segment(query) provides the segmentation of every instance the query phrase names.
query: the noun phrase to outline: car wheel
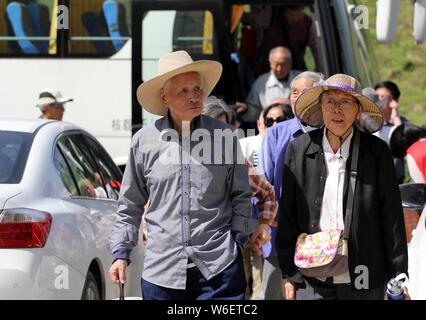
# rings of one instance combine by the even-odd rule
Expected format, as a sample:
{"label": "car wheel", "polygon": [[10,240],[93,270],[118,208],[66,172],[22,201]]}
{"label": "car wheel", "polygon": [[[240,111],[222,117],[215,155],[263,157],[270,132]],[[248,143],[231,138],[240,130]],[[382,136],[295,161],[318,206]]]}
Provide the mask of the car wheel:
{"label": "car wheel", "polygon": [[97,281],[95,277],[91,271],[89,271],[86,278],[83,290],[81,299],[84,300],[101,300],[99,286]]}

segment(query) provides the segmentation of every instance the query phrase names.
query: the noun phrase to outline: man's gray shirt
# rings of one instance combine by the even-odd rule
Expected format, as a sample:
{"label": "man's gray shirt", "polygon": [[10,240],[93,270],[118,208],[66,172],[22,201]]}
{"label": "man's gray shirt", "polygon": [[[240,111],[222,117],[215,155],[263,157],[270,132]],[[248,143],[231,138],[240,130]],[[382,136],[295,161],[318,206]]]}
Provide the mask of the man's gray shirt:
{"label": "man's gray shirt", "polygon": [[[174,129],[170,117],[166,116],[143,128],[133,137],[129,157],[124,174],[118,204],[117,220],[109,240],[110,248],[115,257],[128,258],[132,247],[138,243],[138,232],[145,204],[150,199],[150,203],[145,216],[148,227],[147,245],[145,254],[143,276],[145,280],[160,286],[176,289],[185,289],[188,259],[193,262],[206,279],[210,279],[221,272],[232,263],[237,256],[238,249],[234,239],[234,235],[247,235],[253,231],[257,224],[256,220],[250,219],[251,207],[247,169],[243,161],[237,161],[237,156],[242,156],[237,137],[231,139],[227,145],[224,137],[214,139],[214,129],[222,130],[227,129],[231,132],[228,126],[212,118],[201,115],[194,120],[194,129],[199,129],[192,132],[190,141],[185,134],[179,137]],[[205,143],[210,138],[214,143]],[[200,155],[203,160],[200,164]]]}

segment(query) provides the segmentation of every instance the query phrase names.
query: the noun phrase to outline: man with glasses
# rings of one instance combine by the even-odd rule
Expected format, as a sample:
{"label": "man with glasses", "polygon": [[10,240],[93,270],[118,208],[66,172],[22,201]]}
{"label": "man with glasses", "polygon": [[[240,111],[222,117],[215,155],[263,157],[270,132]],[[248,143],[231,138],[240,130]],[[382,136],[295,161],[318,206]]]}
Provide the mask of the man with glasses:
{"label": "man with glasses", "polygon": [[70,98],[64,98],[61,93],[62,92],[52,90],[50,89],[46,89],[39,94],[39,98],[36,107],[38,107],[43,114],[39,117],[42,119],[46,119],[62,121],[65,109],[64,107],[65,103],[74,101]]}

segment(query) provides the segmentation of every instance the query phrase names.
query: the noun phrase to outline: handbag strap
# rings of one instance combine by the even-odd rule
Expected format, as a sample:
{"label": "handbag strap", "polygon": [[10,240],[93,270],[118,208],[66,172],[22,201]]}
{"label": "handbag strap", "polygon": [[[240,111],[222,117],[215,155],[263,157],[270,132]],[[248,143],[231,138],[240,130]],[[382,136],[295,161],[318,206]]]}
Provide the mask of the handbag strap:
{"label": "handbag strap", "polygon": [[349,173],[350,175],[347,202],[345,220],[345,228],[343,238],[348,241],[349,236],[352,218],[354,199],[354,195],[356,183],[357,175],[357,168],[359,153],[360,134],[358,129],[354,128],[354,141],[351,160],[351,164]]}

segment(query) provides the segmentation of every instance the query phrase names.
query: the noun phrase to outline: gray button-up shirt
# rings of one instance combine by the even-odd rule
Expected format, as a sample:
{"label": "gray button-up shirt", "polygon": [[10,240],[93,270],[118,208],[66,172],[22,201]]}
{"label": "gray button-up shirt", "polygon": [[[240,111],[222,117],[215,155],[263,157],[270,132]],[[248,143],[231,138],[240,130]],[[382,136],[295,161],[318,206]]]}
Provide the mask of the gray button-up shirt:
{"label": "gray button-up shirt", "polygon": [[[251,208],[248,176],[237,137],[231,138],[231,144],[227,144],[224,137],[214,139],[214,129],[227,129],[231,132],[228,126],[212,118],[201,115],[194,120],[194,129],[203,129],[193,131],[189,140],[185,135],[179,136],[174,129],[170,118],[166,116],[143,128],[133,138],[130,153],[123,179],[120,193],[116,224],[109,240],[113,257],[128,258],[131,248],[137,244],[139,226],[146,202],[150,199],[151,203],[145,217],[148,227],[148,237],[144,262],[143,279],[166,288],[185,289],[188,258],[194,263],[206,279],[210,279],[222,271],[233,262],[237,255],[237,246],[233,236],[237,234],[247,235],[256,228],[257,221],[250,219]],[[213,143],[206,143],[210,138]],[[240,155],[242,160],[237,160]]]}

